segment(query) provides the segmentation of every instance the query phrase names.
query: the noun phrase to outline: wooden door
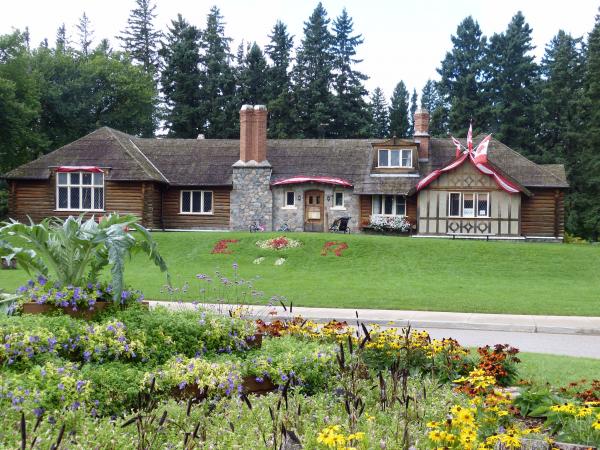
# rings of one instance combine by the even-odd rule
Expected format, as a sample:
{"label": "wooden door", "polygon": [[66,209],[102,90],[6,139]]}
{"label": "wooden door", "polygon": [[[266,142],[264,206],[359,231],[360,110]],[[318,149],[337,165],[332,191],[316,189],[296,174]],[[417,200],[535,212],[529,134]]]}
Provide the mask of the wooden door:
{"label": "wooden door", "polygon": [[304,228],[305,231],[309,231],[320,232],[324,231],[324,191],[312,190],[305,192],[304,197],[305,201],[304,214],[305,219]]}

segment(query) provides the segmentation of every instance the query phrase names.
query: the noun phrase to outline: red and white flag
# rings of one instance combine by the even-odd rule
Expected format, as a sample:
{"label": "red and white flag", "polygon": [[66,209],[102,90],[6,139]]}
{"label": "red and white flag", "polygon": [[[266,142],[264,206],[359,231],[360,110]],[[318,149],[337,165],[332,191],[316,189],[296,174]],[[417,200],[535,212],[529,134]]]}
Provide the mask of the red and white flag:
{"label": "red and white flag", "polygon": [[483,139],[479,144],[476,149],[473,156],[473,161],[477,164],[482,163],[486,163],[487,161],[488,146],[491,139],[491,134]]}
{"label": "red and white flag", "polygon": [[451,138],[456,147],[456,152],[455,157],[457,158],[460,156],[461,152],[461,147],[462,147],[461,143],[457,139],[452,136],[451,137]]}
{"label": "red and white flag", "polygon": [[473,151],[473,147],[472,128],[472,123],[470,123],[470,124],[467,136],[467,145],[469,153],[470,153]]}

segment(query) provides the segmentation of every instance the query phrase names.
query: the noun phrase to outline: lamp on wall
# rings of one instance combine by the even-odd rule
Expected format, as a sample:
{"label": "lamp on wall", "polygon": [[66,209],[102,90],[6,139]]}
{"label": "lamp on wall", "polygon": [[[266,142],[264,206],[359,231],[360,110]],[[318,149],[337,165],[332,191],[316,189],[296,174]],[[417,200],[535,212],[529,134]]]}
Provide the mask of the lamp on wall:
{"label": "lamp on wall", "polygon": [[297,198],[299,201],[302,200],[302,194],[298,194],[298,197]]}
{"label": "lamp on wall", "polygon": [[331,199],[331,195],[327,195],[327,201],[330,201]]}

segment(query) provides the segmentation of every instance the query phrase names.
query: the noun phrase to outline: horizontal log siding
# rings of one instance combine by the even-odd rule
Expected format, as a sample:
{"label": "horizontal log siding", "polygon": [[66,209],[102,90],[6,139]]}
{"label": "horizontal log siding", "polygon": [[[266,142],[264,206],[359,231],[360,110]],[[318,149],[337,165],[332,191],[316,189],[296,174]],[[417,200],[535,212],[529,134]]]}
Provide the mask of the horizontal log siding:
{"label": "horizontal log siding", "polygon": [[533,196],[529,197],[523,197],[522,208],[522,218],[521,231],[524,236],[564,237],[564,192],[559,189],[531,189]]}
{"label": "horizontal log siding", "polygon": [[360,221],[359,221],[361,230],[364,227],[369,225],[370,221],[370,216],[372,212],[372,195],[361,195],[360,198]]}
{"label": "horizontal log siding", "polygon": [[[47,217],[58,217],[65,218],[71,215],[79,215],[80,211],[56,211],[56,190],[55,177],[53,176],[48,180],[28,180],[11,182],[11,198],[9,202],[9,217],[22,221],[28,221],[28,215],[36,223]],[[138,182],[126,182],[106,181],[105,186],[105,213],[93,212],[97,215],[107,214],[111,212],[127,213],[142,217],[142,184]]]}
{"label": "horizontal log siding", "polygon": [[415,195],[406,198],[406,216],[411,225],[415,225],[417,220],[417,196]]}
{"label": "horizontal log siding", "polygon": [[[191,187],[189,188],[168,188],[163,195],[163,224],[166,229],[229,229],[230,223],[230,189],[220,187],[216,188],[206,187]],[[181,190],[209,190],[213,192],[213,215],[180,214],[180,194]]]}
{"label": "horizontal log siding", "polygon": [[149,182],[144,183],[142,188],[143,192],[143,220],[147,227],[154,229],[158,229],[162,228],[162,223],[161,218],[162,214],[162,199],[161,188],[160,184]]}

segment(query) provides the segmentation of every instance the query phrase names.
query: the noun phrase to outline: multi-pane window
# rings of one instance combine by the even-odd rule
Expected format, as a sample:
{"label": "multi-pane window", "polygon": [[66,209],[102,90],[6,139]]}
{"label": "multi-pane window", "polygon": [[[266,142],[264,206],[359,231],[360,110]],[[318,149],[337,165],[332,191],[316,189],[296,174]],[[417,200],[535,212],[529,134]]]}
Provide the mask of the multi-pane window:
{"label": "multi-pane window", "polygon": [[489,193],[462,193],[454,192],[449,194],[448,209],[448,217],[489,217]]}
{"label": "multi-pane window", "polygon": [[92,172],[57,172],[57,210],[102,211],[104,208],[104,174]]}
{"label": "multi-pane window", "polygon": [[412,167],[412,150],[408,149],[398,149],[392,150],[384,149],[380,149],[378,155],[378,166],[381,167],[400,168],[398,167],[408,168]]}
{"label": "multi-pane window", "polygon": [[293,191],[289,191],[285,192],[285,206],[287,207],[291,207],[295,206],[295,196]]}
{"label": "multi-pane window", "polygon": [[181,192],[181,213],[190,214],[212,214],[213,210],[213,195],[212,191],[200,191],[196,190],[192,191],[185,190]]}
{"label": "multi-pane window", "polygon": [[342,208],[344,205],[344,196],[343,192],[335,192],[334,197],[334,205],[335,207]]}
{"label": "multi-pane window", "polygon": [[373,195],[372,200],[372,214],[392,216],[406,216],[406,197],[399,195]]}

